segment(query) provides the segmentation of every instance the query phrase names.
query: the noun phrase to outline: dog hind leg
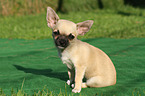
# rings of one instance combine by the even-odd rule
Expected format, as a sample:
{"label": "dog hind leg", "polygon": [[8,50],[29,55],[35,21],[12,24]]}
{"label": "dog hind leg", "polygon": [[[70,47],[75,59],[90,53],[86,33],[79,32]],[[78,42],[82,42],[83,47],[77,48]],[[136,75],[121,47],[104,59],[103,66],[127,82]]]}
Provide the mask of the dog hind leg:
{"label": "dog hind leg", "polygon": [[97,76],[93,77],[87,80],[86,85],[89,87],[103,87],[107,86],[107,80],[105,80],[100,76]]}
{"label": "dog hind leg", "polygon": [[86,83],[87,82],[83,82],[81,86],[81,88],[87,88],[88,87]]}

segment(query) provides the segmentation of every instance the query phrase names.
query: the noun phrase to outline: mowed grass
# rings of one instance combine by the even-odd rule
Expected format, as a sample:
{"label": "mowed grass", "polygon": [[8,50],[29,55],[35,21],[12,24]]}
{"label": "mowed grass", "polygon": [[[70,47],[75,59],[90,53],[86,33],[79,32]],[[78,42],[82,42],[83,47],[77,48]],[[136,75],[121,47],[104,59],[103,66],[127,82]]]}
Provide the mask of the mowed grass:
{"label": "mowed grass", "polygon": [[[145,50],[144,52],[145,46],[145,38],[120,39],[102,38],[94,38],[90,39],[83,39],[83,41],[88,43],[94,46],[99,48],[109,55],[115,66],[117,73],[117,81],[116,85],[100,88],[83,88],[79,94],[72,93],[72,88],[65,83],[68,79],[67,69],[66,65],[62,64],[61,60],[57,55],[57,51],[53,43],[53,39],[33,40],[29,40],[15,39],[11,40],[5,39],[0,39],[0,92],[0,96],[5,94],[9,96],[17,96],[14,94],[26,94],[25,96],[29,95],[34,96],[47,96],[46,94],[51,94],[49,96],[106,96],[145,96],[145,81],[144,77],[145,73]],[[61,93],[65,95],[57,95]],[[32,95],[34,94],[41,94],[39,95]],[[16,95],[19,96],[24,96],[22,95]]]}
{"label": "mowed grass", "polygon": [[[129,7],[127,8],[126,8],[118,10],[97,10],[89,12],[71,12],[67,14],[58,13],[59,17],[62,19],[66,19],[72,21],[76,23],[81,22],[87,20],[94,20],[94,23],[90,31],[83,37],[78,37],[81,38],[90,38],[103,37],[120,38],[124,38],[141,37],[145,37],[145,10],[131,8]],[[46,18],[46,13],[42,13],[44,14],[35,15],[31,15],[18,17],[4,17],[0,18],[0,38],[7,38],[12,39],[16,38],[21,39],[39,39],[52,38],[51,33],[51,29],[47,27]]]}

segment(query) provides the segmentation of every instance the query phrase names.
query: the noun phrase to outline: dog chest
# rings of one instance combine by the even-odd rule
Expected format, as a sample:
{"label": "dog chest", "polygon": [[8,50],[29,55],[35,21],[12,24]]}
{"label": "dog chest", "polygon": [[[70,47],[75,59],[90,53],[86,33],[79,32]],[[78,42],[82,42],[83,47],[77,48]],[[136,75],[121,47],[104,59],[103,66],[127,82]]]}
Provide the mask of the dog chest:
{"label": "dog chest", "polygon": [[65,53],[62,53],[62,55],[61,59],[64,65],[65,64],[66,64],[68,68],[72,69],[74,66],[70,58],[69,59],[69,55],[66,51]]}

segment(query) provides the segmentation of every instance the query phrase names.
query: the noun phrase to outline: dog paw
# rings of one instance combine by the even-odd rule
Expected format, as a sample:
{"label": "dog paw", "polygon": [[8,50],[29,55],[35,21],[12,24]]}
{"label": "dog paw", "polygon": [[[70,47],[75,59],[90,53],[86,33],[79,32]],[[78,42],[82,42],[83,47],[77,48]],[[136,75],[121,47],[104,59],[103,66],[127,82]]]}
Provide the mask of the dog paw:
{"label": "dog paw", "polygon": [[75,93],[80,93],[81,89],[73,89],[72,92]]}
{"label": "dog paw", "polygon": [[75,85],[73,84],[71,84],[71,86],[73,89]]}
{"label": "dog paw", "polygon": [[70,85],[71,81],[70,83],[70,79],[69,81],[68,79],[66,83],[69,85]]}

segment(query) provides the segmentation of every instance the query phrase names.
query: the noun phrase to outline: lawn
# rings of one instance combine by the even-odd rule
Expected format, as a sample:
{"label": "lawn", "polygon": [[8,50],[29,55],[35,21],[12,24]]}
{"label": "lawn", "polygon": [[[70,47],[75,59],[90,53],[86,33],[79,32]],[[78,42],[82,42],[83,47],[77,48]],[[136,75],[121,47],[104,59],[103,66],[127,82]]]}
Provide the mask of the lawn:
{"label": "lawn", "polygon": [[[11,40],[5,39],[0,39],[0,65],[1,63],[0,72],[0,86],[6,95],[7,94],[11,94],[12,87],[14,92],[17,92],[19,88],[20,90],[23,83],[23,91],[27,94],[34,94],[34,92],[37,92],[45,87],[51,91],[56,95],[60,93],[60,89],[63,94],[67,89],[67,94],[72,94],[71,91],[72,89],[65,83],[68,78],[66,65],[62,64],[61,60],[58,58],[56,49],[54,46],[52,39],[36,40],[27,40],[15,39]],[[145,81],[144,77],[145,73],[144,67],[145,69],[145,50],[144,52],[145,46],[145,39],[143,38],[125,39],[119,39],[99,38],[95,38],[93,39],[83,39],[83,41],[87,42],[101,49],[109,55],[113,62],[116,68],[117,74],[117,84],[113,86],[102,88],[90,88],[82,89],[81,93],[76,95],[89,96],[95,96],[93,95],[97,94],[100,96],[103,94],[103,96],[140,96],[135,94],[140,94],[141,96],[145,96]],[[24,84],[23,82],[24,79]]]}
{"label": "lawn", "polygon": [[[66,19],[72,21],[76,23],[81,22],[87,20],[94,20],[94,23],[91,29],[83,38],[96,38],[100,37],[119,38],[126,38],[141,37],[145,37],[145,19],[144,21],[145,15],[145,10],[133,9],[125,8],[127,9],[113,10],[98,10],[87,12],[71,12],[67,14],[62,14],[60,13],[58,14],[61,19]],[[6,38],[13,39],[11,38],[26,39],[42,39],[51,38],[51,30],[47,27],[46,20],[46,12],[45,14],[33,15],[24,16],[18,17],[6,17],[0,18],[0,38]]]}
{"label": "lawn", "polygon": [[145,69],[145,37],[145,16],[144,9],[130,9],[130,7],[126,9],[114,10],[96,10],[89,12],[71,12],[67,14],[58,13],[60,18],[70,20],[76,23],[84,21],[89,19],[95,21],[90,31],[84,36],[79,36],[79,40],[80,39],[93,45],[101,49],[108,54],[111,59],[116,67],[117,75],[117,85],[101,88],[90,88],[82,89],[81,94],[75,94],[71,93],[71,88],[65,83],[68,78],[67,73],[67,69],[66,67],[57,56],[57,51],[53,43],[51,33],[51,29],[48,28],[46,22],[46,14],[31,15],[15,17],[1,17],[0,20],[0,83],[0,95],[3,93],[10,95],[12,93],[16,93],[22,88],[25,94],[29,94],[31,95],[37,93],[44,88],[47,91],[52,92],[54,96],[60,94],[61,92],[68,95],[95,96],[108,96],[145,96],[145,82],[144,78],[145,72],[144,67]]}

